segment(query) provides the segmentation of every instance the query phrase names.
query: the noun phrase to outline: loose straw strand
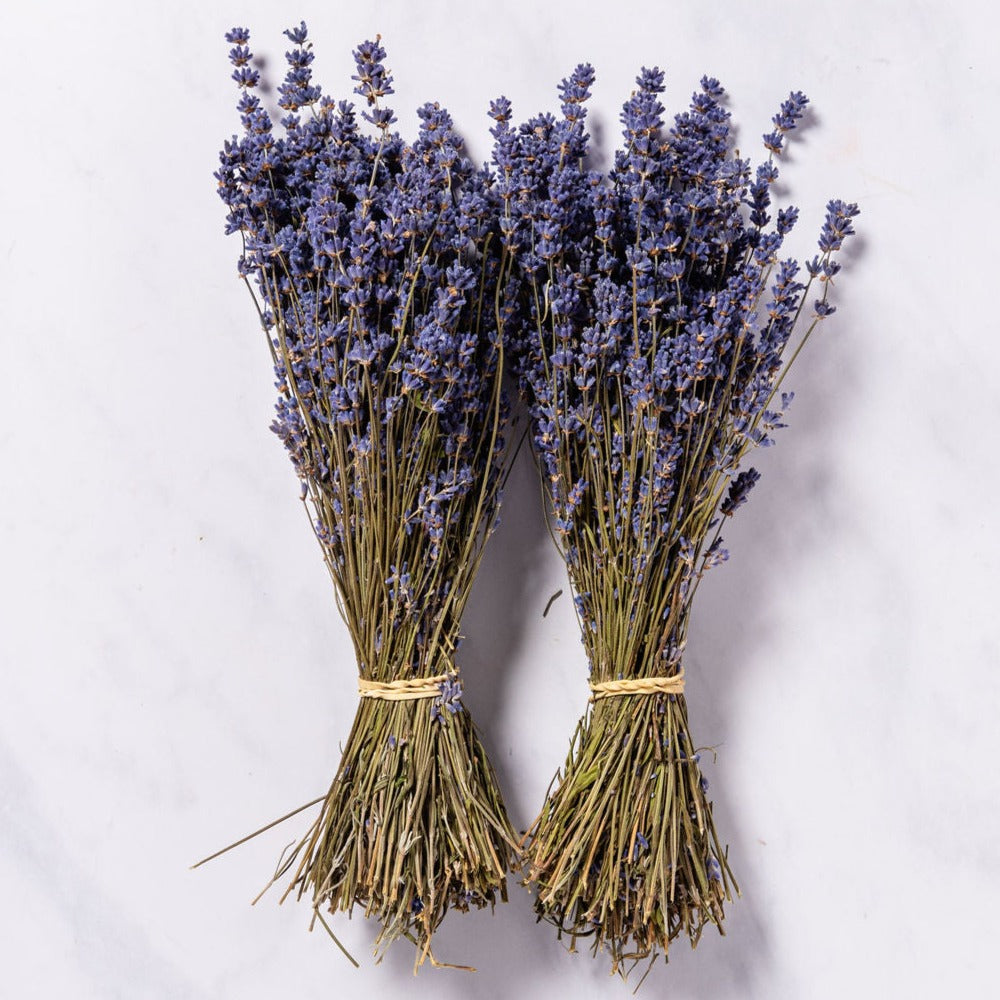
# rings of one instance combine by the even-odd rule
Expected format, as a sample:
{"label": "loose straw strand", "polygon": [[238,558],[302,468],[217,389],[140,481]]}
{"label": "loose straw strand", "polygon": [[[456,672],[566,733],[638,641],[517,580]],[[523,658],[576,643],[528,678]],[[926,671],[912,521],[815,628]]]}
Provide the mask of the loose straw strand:
{"label": "loose straw strand", "polygon": [[447,673],[425,678],[400,679],[389,682],[380,682],[362,678],[358,678],[358,690],[360,697],[388,701],[402,701],[436,697],[441,694],[441,685],[458,677],[457,670]]}
{"label": "loose straw strand", "polygon": [[666,676],[612,680],[590,684],[591,692],[591,702],[610,697],[653,694],[657,693],[680,694],[684,692],[684,672],[682,668],[677,674]]}

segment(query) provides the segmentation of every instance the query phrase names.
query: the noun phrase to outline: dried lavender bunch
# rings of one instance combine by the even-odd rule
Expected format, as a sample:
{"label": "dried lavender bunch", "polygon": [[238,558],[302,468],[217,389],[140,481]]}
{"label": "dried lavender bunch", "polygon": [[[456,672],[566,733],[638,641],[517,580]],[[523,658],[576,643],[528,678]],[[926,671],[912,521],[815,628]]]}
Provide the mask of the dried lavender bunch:
{"label": "dried lavender bunch", "polygon": [[839,250],[858,207],[832,200],[805,286],[796,260],[778,256],[798,213],[791,207],[770,214],[770,192],[786,133],[795,128],[808,102],[800,92],[789,95],[764,141],[769,157],[756,169],[734,152],[720,83],[705,77],[686,111],[665,126],[662,72],[643,69],[622,114],[624,144],[607,175],[587,168],[586,104],[594,78],[592,67],[582,64],[560,87],[562,116],[541,114],[514,128],[506,98],[492,104],[496,186],[507,258],[499,314],[504,338],[532,423],[534,450],[551,510],[552,534],[566,561],[590,668],[594,707],[580,723],[567,762],[530,834],[529,878],[537,883],[537,912],[574,938],[591,936],[594,952],[604,947],[623,976],[640,959],[657,956],[682,932],[695,944],[708,923],[722,930],[724,907],[736,885],[716,830],[683,695],[681,661],[694,591],[706,570],[725,559],[720,526],[746,499],[759,474],[740,465],[754,446],[770,444],[791,394],[777,395],[789,363],[784,354],[816,281],[821,288],[797,349],[832,308],[827,297]]}
{"label": "dried lavender bunch", "polygon": [[396,118],[381,100],[394,91],[378,39],[356,49],[355,92],[365,99],[361,126],[352,103],[328,98],[311,80],[312,47],[304,24],[289,31],[288,72],[277,94],[284,113],[278,131],[256,92],[259,81],[243,27],[228,33],[244,133],[225,144],[216,178],[228,209],[227,232],[242,234],[241,274],[255,296],[274,364],[278,397],[273,428],[289,452],[357,656],[363,698],[321,814],[279,874],[292,873],[288,893],[310,897],[315,915],[359,907],[382,923],[375,950],[402,935],[418,944],[417,964],[430,955],[430,939],[449,907],[465,911],[506,897],[505,877],[514,859],[514,837],[490,762],[472,726],[454,659],[463,609],[497,511],[505,458],[506,401],[501,386],[502,351],[493,307],[499,255],[487,173],[469,162],[447,112],[435,103],[419,108],[419,135],[410,143],[391,130]]}

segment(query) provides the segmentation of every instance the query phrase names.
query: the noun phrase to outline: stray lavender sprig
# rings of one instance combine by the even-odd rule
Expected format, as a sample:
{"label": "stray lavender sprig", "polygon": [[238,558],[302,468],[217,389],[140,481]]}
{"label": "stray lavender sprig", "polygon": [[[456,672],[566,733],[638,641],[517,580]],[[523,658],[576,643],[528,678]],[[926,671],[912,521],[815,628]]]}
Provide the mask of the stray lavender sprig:
{"label": "stray lavender sprig", "polygon": [[[351,911],[355,904],[382,923],[375,950],[401,936],[417,944],[417,965],[430,955],[431,938],[448,908],[466,910],[506,898],[506,873],[515,861],[515,839],[489,762],[464,703],[455,664],[460,622],[486,538],[494,527],[507,458],[503,439],[508,407],[500,383],[503,354],[492,305],[500,256],[488,174],[470,164],[446,110],[434,103],[419,108],[419,135],[409,143],[390,129],[396,118],[381,101],[394,91],[379,38],[355,50],[355,90],[365,101],[362,126],[351,103],[326,96],[312,81],[313,55],[305,24],[289,30],[288,72],[277,93],[284,115],[277,127],[261,104],[246,28],[228,33],[244,132],[225,144],[216,178],[228,211],[226,231],[242,235],[239,271],[255,298],[273,363],[278,395],[273,429],[289,452],[366,688],[337,773],[317,819],[275,876],[291,878],[287,893],[307,897],[324,928],[323,911]],[[380,685],[442,677],[426,698],[388,701],[368,695]]]}
{"label": "stray lavender sprig", "polygon": [[[796,91],[783,103],[764,142],[769,157],[756,168],[733,152],[722,86],[704,77],[687,110],[665,125],[662,71],[643,68],[621,115],[624,143],[607,175],[587,169],[586,105],[595,74],[584,64],[559,86],[563,116],[541,114],[514,128],[507,99],[492,103],[494,154],[507,271],[499,309],[501,327],[532,422],[534,450],[551,510],[551,528],[570,575],[593,686],[615,680],[675,677],[680,673],[692,599],[704,572],[728,558],[719,529],[746,500],[759,474],[740,465],[753,447],[770,444],[792,394],[777,394],[785,373],[818,321],[833,311],[826,295],[858,206],[831,200],[807,284],[800,283],[798,262],[779,253],[799,214],[792,206],[771,214],[771,191],[786,138],[805,112],[807,99]],[[530,833],[526,856],[539,916],[611,955],[614,970],[626,975],[634,962],[668,952],[669,942],[683,933],[695,944],[709,923],[722,931],[725,904],[738,889],[716,829],[682,693],[603,696],[580,723],[564,769]],[[791,360],[784,355],[815,280],[824,288]]]}

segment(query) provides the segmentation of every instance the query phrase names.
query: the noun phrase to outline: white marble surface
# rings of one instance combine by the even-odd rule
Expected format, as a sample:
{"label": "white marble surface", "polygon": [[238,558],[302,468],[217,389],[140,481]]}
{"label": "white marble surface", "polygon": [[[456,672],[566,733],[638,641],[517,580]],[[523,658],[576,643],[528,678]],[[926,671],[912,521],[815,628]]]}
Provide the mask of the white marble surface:
{"label": "white marble surface", "polygon": [[[722,78],[748,150],[789,88],[806,90],[816,110],[782,177],[802,212],[801,253],[830,195],[861,202],[860,236],[838,289],[839,309],[792,378],[798,396],[779,446],[759,458],[766,476],[728,538],[734,558],[704,584],[689,645],[691,711],[697,737],[721,747],[711,777],[719,820],[745,895],[731,908],[726,939],[709,935],[695,953],[682,946],[647,981],[646,996],[780,1000],[994,995],[995,898],[1000,890],[1000,669],[996,618],[998,361],[996,302],[997,7],[983,3],[535,3],[396,2],[202,5],[47,3],[0,12],[4,86],[0,197],[0,329],[3,343],[0,663],[0,995],[16,998],[525,997],[630,995],[600,961],[567,953],[533,917],[523,889],[496,913],[452,918],[440,936],[439,953],[478,964],[478,976],[426,971],[414,980],[406,945],[354,971],[320,934],[307,934],[305,906],[248,903],[297,829],[294,823],[193,874],[192,860],[325,789],[354,711],[351,654],[281,446],[270,433],[271,379],[211,178],[219,142],[237,128],[222,32],[244,22],[273,68],[281,60],[284,21],[309,20],[322,84],[346,90],[352,44],[380,31],[389,50],[404,128],[426,97],[448,103],[478,156],[487,155],[487,100],[505,91],[520,116],[555,103],[554,84],[581,59],[599,70],[594,104],[605,150],[615,139],[618,107],[641,63],[665,66],[674,110],[706,71]],[[468,698],[499,768],[516,824],[535,812],[585,701],[584,663],[567,592],[542,619],[547,598],[566,583],[542,529],[531,467],[520,463],[466,622]],[[367,956],[372,927],[340,919],[335,928],[355,954]]]}

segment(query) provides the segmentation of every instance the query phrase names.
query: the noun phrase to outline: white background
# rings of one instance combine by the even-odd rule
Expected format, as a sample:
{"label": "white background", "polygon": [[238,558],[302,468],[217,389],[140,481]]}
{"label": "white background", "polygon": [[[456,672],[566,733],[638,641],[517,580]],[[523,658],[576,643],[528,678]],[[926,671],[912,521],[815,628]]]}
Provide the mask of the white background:
{"label": "white background", "polygon": [[[246,23],[273,79],[280,71],[288,22],[308,19],[323,87],[349,97],[352,45],[381,31],[395,76],[402,129],[412,132],[417,104],[432,98],[449,105],[477,159],[488,155],[488,99],[506,92],[519,118],[556,105],[555,83],[583,59],[596,65],[595,123],[606,158],[617,138],[617,113],[641,64],[666,68],[668,109],[678,111],[704,72],[726,84],[742,150],[757,155],[771,115],[790,88],[806,90],[815,110],[787,157],[780,192],[803,210],[796,251],[808,256],[829,196],[861,202],[860,231],[836,290],[838,308],[791,377],[798,394],[778,446],[755,460],[766,475],[727,538],[733,557],[699,592],[687,663],[695,739],[720,746],[711,778],[718,822],[745,895],[731,907],[725,939],[710,932],[694,953],[682,941],[646,983],[646,996],[779,999],[992,994],[1000,866],[1000,678],[996,621],[998,97],[996,5],[843,0],[839,3],[406,2],[201,5],[183,3],[7,5],[0,17],[3,130],[0,157],[0,414],[2,598],[0,610],[0,995],[19,998],[628,997],[603,958],[567,954],[546,925],[534,925],[528,892],[511,882],[512,902],[492,915],[450,916],[436,944],[440,958],[478,965],[477,976],[426,969],[414,980],[405,942],[377,967],[367,958],[374,928],[358,918],[333,925],[364,966],[354,971],[321,933],[307,934],[307,905],[248,904],[302,824],[295,821],[195,873],[190,862],[325,790],[355,709],[353,658],[282,447],[270,433],[272,378],[211,176],[222,139],[239,128],[223,31]],[[586,701],[585,666],[568,591],[541,615],[565,577],[542,527],[533,467],[520,462],[465,623],[467,698],[497,765],[516,826],[530,823]]]}

